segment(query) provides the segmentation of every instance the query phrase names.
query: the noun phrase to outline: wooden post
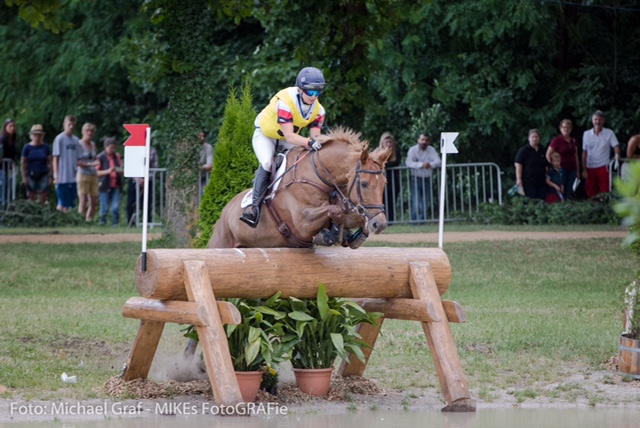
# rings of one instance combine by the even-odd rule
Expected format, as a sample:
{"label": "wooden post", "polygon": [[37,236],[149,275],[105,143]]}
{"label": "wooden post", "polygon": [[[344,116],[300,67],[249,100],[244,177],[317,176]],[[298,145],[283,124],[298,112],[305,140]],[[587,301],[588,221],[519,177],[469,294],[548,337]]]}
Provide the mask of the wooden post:
{"label": "wooden post", "polygon": [[338,373],[343,376],[358,376],[362,377],[366,368],[370,356],[378,336],[384,320],[384,317],[377,320],[379,326],[375,326],[370,324],[360,324],[358,327],[358,331],[362,337],[363,341],[368,344],[371,348],[362,348],[362,351],[365,357],[365,363],[361,362],[355,355],[349,353],[349,361],[343,360],[339,369]]}
{"label": "wooden post", "polygon": [[189,260],[184,262],[184,281],[189,300],[201,305],[205,313],[205,318],[209,320],[209,325],[201,326],[196,326],[200,343],[202,347],[208,374],[216,403],[220,405],[235,405],[243,401],[231,359],[226,335],[206,267],[205,262]]}
{"label": "wooden post", "polygon": [[157,321],[141,320],[139,328],[122,377],[126,381],[140,378],[145,379],[147,378],[165,323]]}
{"label": "wooden post", "polygon": [[475,401],[471,399],[467,383],[459,359],[445,311],[441,302],[429,262],[412,262],[409,264],[411,273],[410,280],[410,285],[414,298],[433,303],[438,317],[442,321],[436,322],[421,322],[423,328],[447,405],[442,411],[475,411]]}

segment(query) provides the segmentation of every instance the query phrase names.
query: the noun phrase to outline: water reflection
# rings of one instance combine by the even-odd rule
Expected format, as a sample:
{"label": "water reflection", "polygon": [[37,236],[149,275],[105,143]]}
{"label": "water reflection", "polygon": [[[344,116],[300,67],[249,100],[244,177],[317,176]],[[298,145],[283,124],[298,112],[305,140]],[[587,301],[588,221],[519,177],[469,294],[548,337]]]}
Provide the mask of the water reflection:
{"label": "water reflection", "polygon": [[[479,410],[475,413],[444,413],[437,411],[426,411],[349,413],[337,415],[299,414],[284,416],[267,416],[237,417],[205,415],[189,416],[152,416],[124,419],[115,418],[81,422],[53,422],[57,427],[68,428],[195,428],[284,428],[294,427],[307,428],[350,427],[363,426],[369,428],[395,427],[394,428],[434,427],[453,428],[540,428],[637,428],[640,424],[640,409],[595,409],[493,409]],[[52,421],[36,423],[0,423],[0,427],[25,428],[51,426]]]}

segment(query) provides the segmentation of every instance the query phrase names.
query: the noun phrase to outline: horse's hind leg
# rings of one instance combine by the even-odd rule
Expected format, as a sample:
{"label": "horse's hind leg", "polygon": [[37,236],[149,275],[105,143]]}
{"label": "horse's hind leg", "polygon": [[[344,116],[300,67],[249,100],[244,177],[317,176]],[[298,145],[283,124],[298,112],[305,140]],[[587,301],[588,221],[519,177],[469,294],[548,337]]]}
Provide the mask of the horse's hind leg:
{"label": "horse's hind leg", "polygon": [[197,349],[198,341],[191,339],[190,338],[185,349],[182,355],[186,358],[193,358]]}

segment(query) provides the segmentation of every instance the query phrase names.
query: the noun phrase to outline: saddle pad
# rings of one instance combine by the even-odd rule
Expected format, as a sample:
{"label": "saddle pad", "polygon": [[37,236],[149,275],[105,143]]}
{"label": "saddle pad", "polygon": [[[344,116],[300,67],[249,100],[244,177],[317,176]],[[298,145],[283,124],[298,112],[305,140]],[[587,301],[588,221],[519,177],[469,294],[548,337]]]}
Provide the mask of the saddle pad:
{"label": "saddle pad", "polygon": [[[271,182],[273,183],[270,194],[265,197],[267,198],[273,198],[274,195],[280,183],[280,179],[286,170],[287,166],[287,162],[286,155],[282,153],[278,153],[276,160],[276,166],[279,162],[280,164],[276,172],[274,180]],[[241,203],[241,208],[245,208],[252,204],[253,194],[253,187],[245,194]]]}

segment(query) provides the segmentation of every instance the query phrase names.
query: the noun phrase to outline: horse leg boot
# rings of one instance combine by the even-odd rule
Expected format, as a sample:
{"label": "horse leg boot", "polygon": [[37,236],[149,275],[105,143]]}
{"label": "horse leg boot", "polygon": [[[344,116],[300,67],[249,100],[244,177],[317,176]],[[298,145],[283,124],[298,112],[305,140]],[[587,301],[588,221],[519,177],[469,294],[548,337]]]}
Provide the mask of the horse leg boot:
{"label": "horse leg boot", "polygon": [[254,185],[252,199],[252,204],[245,209],[240,219],[242,221],[253,228],[257,227],[260,216],[260,207],[270,183],[271,173],[260,166],[256,172],[256,175],[254,181]]}
{"label": "horse leg boot", "polygon": [[318,234],[314,236],[313,241],[314,245],[325,246],[331,246],[344,240],[343,234],[348,233],[348,229],[345,229],[343,225],[338,225],[332,221],[330,229],[322,229]]}

